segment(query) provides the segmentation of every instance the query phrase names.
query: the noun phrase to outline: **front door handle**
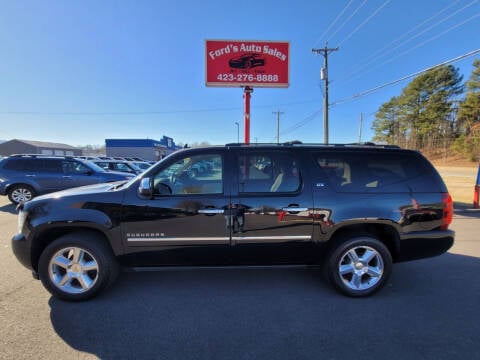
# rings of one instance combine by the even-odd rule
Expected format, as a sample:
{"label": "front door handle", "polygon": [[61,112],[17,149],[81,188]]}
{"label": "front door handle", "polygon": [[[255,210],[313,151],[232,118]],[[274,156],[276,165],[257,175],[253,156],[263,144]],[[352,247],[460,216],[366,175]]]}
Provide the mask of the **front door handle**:
{"label": "front door handle", "polygon": [[222,209],[210,208],[206,208],[208,209],[202,209],[198,210],[198,213],[203,214],[209,215],[222,214],[224,213],[224,210]]}

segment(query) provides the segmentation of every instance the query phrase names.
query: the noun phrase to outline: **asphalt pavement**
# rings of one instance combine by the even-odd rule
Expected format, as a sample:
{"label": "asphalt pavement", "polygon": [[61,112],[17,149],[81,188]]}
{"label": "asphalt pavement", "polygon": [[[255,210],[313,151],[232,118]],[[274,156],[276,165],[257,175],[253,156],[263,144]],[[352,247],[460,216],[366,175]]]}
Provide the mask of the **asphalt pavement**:
{"label": "asphalt pavement", "polygon": [[0,359],[292,359],[480,359],[480,282],[478,274],[480,269],[480,212],[457,208],[452,227],[457,233],[455,245],[449,253],[434,258],[397,264],[386,287],[371,298],[353,299],[339,295],[323,281],[318,271],[313,269],[241,269],[195,270],[189,269],[156,272],[122,273],[115,285],[97,298],[83,303],[69,303],[56,300],[17,261],[11,252],[10,238],[16,231],[15,210],[2,196],[0,206]]}

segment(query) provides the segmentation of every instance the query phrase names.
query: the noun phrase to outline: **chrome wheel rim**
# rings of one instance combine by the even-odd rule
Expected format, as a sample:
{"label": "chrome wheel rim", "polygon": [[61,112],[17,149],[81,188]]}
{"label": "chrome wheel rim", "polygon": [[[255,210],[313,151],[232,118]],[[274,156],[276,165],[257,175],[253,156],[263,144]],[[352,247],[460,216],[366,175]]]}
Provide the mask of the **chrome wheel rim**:
{"label": "chrome wheel rim", "polygon": [[29,189],[25,188],[17,188],[13,190],[11,196],[13,200],[17,203],[28,201],[32,199],[32,193]]}
{"label": "chrome wheel rim", "polygon": [[341,279],[345,286],[352,290],[366,290],[376,285],[382,278],[384,271],[384,264],[382,257],[378,251],[371,247],[365,246],[358,246],[348,250],[341,258],[338,265],[338,272]]}
{"label": "chrome wheel rim", "polygon": [[59,250],[51,259],[49,265],[49,275],[52,282],[56,287],[65,292],[71,294],[77,294],[85,292],[89,290],[94,286],[98,279],[99,270],[99,266],[97,261],[92,254],[85,250],[77,247],[69,247]]}

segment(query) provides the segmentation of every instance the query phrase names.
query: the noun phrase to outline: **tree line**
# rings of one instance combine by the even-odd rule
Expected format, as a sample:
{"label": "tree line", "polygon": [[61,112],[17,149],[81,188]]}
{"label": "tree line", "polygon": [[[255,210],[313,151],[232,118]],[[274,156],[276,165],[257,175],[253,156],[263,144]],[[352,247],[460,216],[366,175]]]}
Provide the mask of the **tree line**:
{"label": "tree line", "polygon": [[463,83],[463,76],[459,74],[459,69],[451,65],[442,65],[431,69],[414,78],[402,91],[400,95],[393,97],[379,108],[375,115],[375,119],[372,125],[374,132],[373,141],[415,149],[430,153],[437,151],[455,152],[467,157],[473,161],[479,160],[480,156],[480,59],[475,59],[473,63],[473,70],[468,80]]}

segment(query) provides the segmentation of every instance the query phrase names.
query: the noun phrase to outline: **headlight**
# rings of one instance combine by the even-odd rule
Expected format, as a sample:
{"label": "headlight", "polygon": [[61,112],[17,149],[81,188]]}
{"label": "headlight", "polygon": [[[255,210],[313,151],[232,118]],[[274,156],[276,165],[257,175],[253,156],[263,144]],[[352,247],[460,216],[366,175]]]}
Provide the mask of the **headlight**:
{"label": "headlight", "polygon": [[23,226],[25,222],[27,213],[25,211],[21,210],[20,210],[18,214],[17,221],[17,232],[20,233],[22,232]]}

